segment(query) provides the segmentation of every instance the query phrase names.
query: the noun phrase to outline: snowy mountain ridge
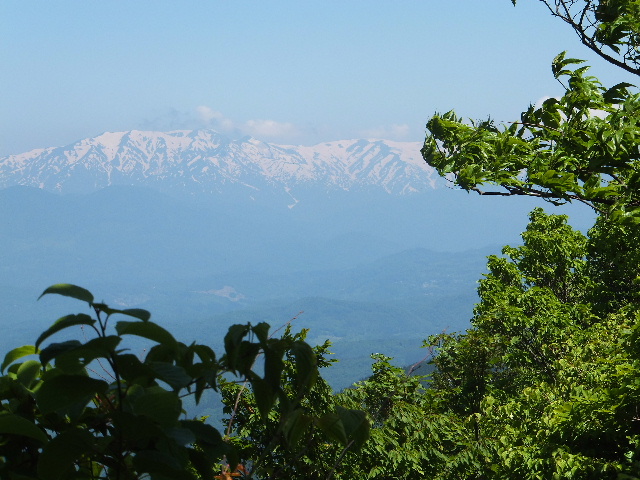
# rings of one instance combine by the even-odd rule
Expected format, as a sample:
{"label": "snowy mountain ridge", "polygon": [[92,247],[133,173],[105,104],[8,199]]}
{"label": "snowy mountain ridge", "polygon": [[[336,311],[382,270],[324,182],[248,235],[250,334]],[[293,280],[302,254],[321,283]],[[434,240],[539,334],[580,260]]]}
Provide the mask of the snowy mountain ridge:
{"label": "snowy mountain ridge", "polygon": [[328,142],[310,146],[275,145],[249,137],[233,140],[211,130],[180,130],[167,132],[135,131],[109,132],[65,146],[46,148],[0,158],[0,188],[16,185],[32,186],[61,193],[85,193],[112,185],[152,185],[163,189],[177,187],[198,192],[218,193],[223,185],[235,185],[257,190],[270,186],[288,189],[301,184],[316,184],[326,188],[346,190],[368,187],[378,187],[391,194],[408,194],[435,188],[437,174],[421,158],[419,142],[396,142],[385,140],[347,140]]}

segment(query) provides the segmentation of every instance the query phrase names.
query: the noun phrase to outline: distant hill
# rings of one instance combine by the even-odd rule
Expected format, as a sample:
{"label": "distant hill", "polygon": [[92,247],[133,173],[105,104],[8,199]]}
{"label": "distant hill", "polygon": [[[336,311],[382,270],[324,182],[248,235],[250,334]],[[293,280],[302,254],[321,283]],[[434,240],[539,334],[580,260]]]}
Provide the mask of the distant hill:
{"label": "distant hill", "polygon": [[[340,388],[369,374],[369,354],[378,352],[396,357],[398,366],[412,364],[425,356],[419,347],[428,334],[466,329],[476,297],[476,281],[481,278],[488,253],[499,253],[502,244],[517,244],[527,222],[527,212],[540,203],[523,199],[485,198],[446,188],[419,156],[419,144],[363,140],[337,141],[310,147],[276,146],[248,138],[233,141],[211,131],[108,133],[67,146],[47,148],[0,159],[0,252],[0,324],[6,333],[0,341],[2,350],[30,341],[56,318],[82,307],[71,301],[35,300],[46,286],[64,281],[88,287],[99,299],[119,307],[148,308],[156,320],[176,331],[178,338],[221,345],[221,335],[231,323],[267,321],[276,328],[303,311],[293,326],[310,329],[309,338],[316,343],[330,338],[340,363],[328,372],[335,386]],[[578,226],[589,225],[589,212],[581,211]]]}

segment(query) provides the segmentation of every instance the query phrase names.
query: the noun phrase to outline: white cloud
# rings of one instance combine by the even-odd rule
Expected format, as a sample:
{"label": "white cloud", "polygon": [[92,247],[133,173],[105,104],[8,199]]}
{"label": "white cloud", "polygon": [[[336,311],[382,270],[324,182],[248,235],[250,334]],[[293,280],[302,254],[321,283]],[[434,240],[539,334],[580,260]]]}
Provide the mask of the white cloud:
{"label": "white cloud", "polygon": [[297,128],[292,123],[284,122],[279,122],[272,120],[249,120],[243,124],[248,134],[257,136],[258,137],[294,137],[298,135]]}
{"label": "white cloud", "polygon": [[392,140],[400,141],[407,140],[412,131],[408,124],[383,126],[362,131],[359,135],[369,138],[374,138]]}
{"label": "white cloud", "polygon": [[272,119],[257,119],[239,120],[227,117],[224,113],[208,105],[200,105],[189,111],[181,111],[172,109],[138,125],[139,129],[160,131],[210,129],[235,139],[245,136],[251,136],[259,140],[280,144],[297,144],[312,145],[322,142],[350,138],[373,138],[400,141],[416,141],[415,134],[408,124],[393,124],[365,130],[347,129],[340,129],[333,125],[323,125],[311,124],[302,126],[291,122],[284,122]]}
{"label": "white cloud", "polygon": [[239,130],[234,121],[226,117],[220,112],[213,109],[207,106],[203,105],[196,107],[196,115],[201,127],[214,129],[219,131],[222,133],[233,133]]}
{"label": "white cloud", "polygon": [[300,130],[293,123],[285,122],[280,122],[268,119],[251,119],[243,122],[239,122],[229,118],[220,112],[208,106],[200,105],[195,110],[197,120],[201,127],[214,129],[223,133],[237,135],[247,135],[255,137],[261,140],[286,142],[296,140],[301,134]]}
{"label": "white cloud", "polygon": [[211,122],[212,120],[217,119],[223,118],[222,113],[218,112],[207,106],[199,106],[195,108],[200,120],[205,123]]}

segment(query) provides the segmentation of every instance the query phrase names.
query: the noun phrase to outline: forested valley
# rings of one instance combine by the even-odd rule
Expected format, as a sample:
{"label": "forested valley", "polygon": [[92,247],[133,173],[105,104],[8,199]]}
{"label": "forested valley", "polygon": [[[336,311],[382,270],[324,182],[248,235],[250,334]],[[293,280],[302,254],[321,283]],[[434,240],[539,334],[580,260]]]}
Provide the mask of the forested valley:
{"label": "forested valley", "polygon": [[[80,286],[61,284],[48,287],[42,295],[60,295],[77,300],[92,312],[65,315],[43,332],[32,346],[18,346],[4,355],[0,380],[0,477],[17,480],[108,479],[411,479],[640,479],[640,95],[631,83],[603,86],[582,61],[561,53],[552,61],[552,74],[565,87],[564,95],[527,108],[517,122],[499,126],[490,120],[469,122],[451,112],[434,115],[427,123],[428,134],[422,152],[425,161],[461,189],[482,196],[530,196],[547,201],[548,208],[533,209],[520,246],[508,246],[488,257],[488,271],[478,284],[479,299],[466,332],[437,334],[425,340],[425,350],[433,354],[428,376],[398,368],[383,354],[376,355],[371,376],[339,392],[333,392],[322,376],[332,366],[330,342],[313,347],[306,341],[307,332],[289,325],[237,324],[224,333],[223,352],[199,343],[186,344],[152,320],[145,309],[112,309]],[[578,34],[584,46],[630,75],[640,75],[640,2],[629,0],[570,1],[542,0],[541,5]],[[220,427],[182,412],[185,396],[199,402],[208,389],[221,393],[227,421]],[[571,228],[567,216],[554,213],[555,204],[578,203],[597,212],[597,221],[586,234]],[[143,359],[129,352],[126,343],[133,337],[150,342]],[[76,340],[51,343],[55,333],[81,327]]]}

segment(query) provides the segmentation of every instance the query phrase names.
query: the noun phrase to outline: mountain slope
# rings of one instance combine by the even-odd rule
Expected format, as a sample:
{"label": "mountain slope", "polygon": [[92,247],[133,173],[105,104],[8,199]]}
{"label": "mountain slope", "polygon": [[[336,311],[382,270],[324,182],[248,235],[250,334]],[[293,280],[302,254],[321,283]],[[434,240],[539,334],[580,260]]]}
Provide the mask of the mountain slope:
{"label": "mountain slope", "polygon": [[111,185],[145,185],[165,189],[182,188],[190,191],[214,193],[224,191],[228,186],[242,187],[248,192],[257,191],[269,186],[287,191],[296,185],[311,184],[325,188],[347,190],[355,188],[377,187],[389,193],[404,194],[432,188],[435,181],[433,171],[421,158],[419,143],[397,142],[382,140],[350,140],[329,142],[312,146],[298,146],[269,144],[249,137],[232,140],[212,130],[157,132],[134,131],[107,133],[62,147],[53,147],[0,158],[0,188],[16,185],[32,186],[62,193],[86,193]]}

